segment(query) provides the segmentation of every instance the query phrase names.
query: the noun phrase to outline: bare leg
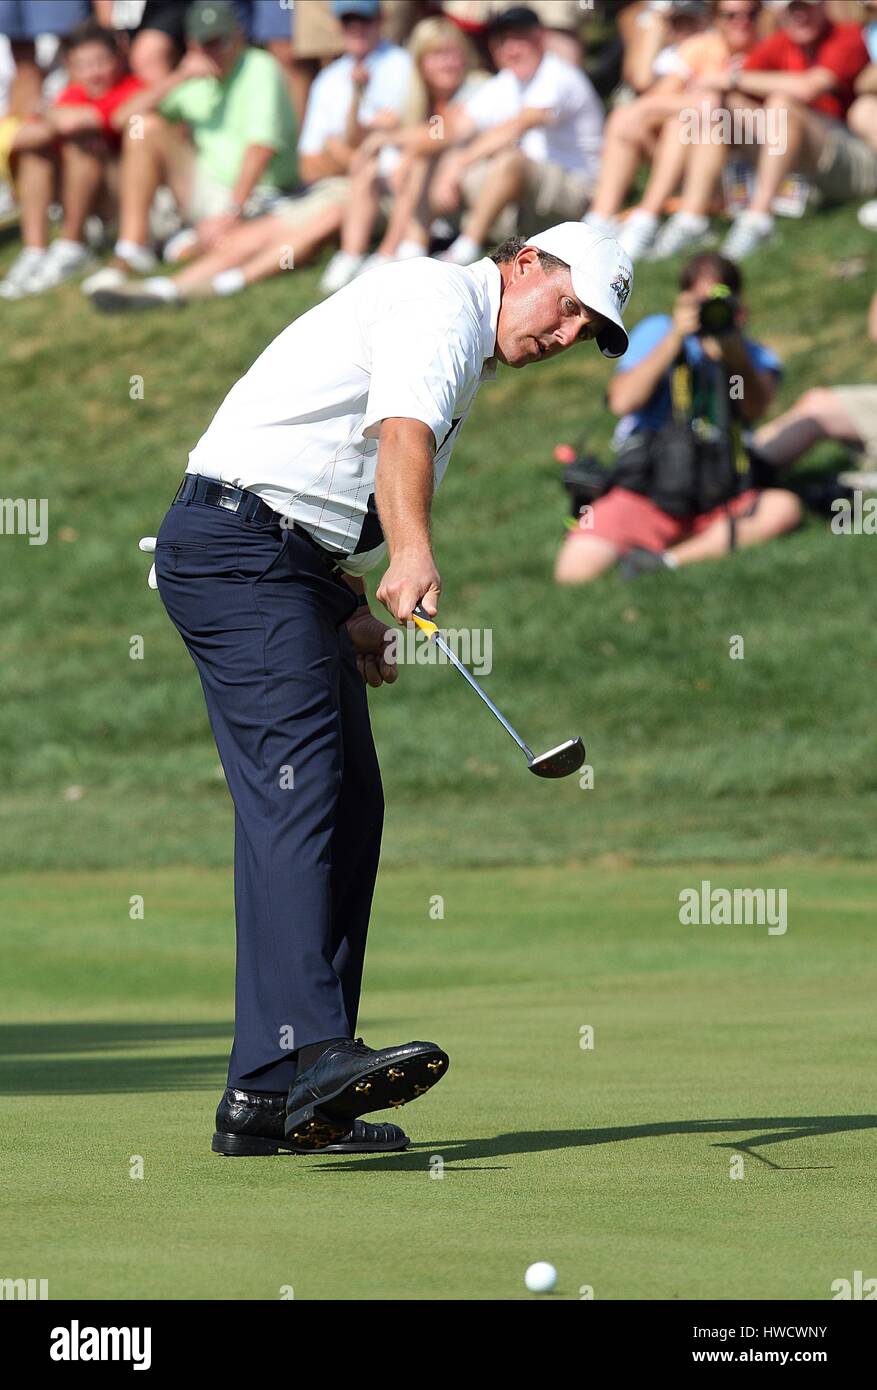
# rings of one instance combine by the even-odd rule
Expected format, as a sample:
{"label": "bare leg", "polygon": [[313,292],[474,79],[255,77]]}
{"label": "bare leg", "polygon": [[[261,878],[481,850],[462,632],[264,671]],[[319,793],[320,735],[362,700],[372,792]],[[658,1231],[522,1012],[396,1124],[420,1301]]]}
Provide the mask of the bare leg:
{"label": "bare leg", "polygon": [[18,195],[21,212],[21,235],[24,246],[46,249],[48,245],[48,210],[54,196],[57,170],[54,154],[50,148],[40,150],[27,150],[17,154],[17,175]]}
{"label": "bare leg", "polygon": [[378,160],[376,155],[351,179],[349,203],[344,217],[341,239],[341,250],[354,255],[364,255],[368,252],[375,224],[380,212],[377,172]]}
{"label": "bare leg", "polygon": [[830,388],[814,388],[804,393],[789,410],[758,430],[754,439],[755,448],[767,461],[777,467],[784,467],[796,461],[804,452],[821,439],[830,438],[861,448],[862,441],[838,398]]}
{"label": "bare leg", "polygon": [[[429,176],[435,166],[435,160],[423,158],[412,162],[405,183],[395,198],[385,232],[378,248],[380,254],[394,256],[403,239],[419,240],[418,232],[423,230],[417,220],[414,225],[414,235],[411,235],[411,224],[417,209],[425,195]],[[426,247],[427,239],[421,239],[420,244]]]}
{"label": "bare leg", "polygon": [[637,101],[626,107],[618,108],[612,112],[606,124],[597,187],[590,211],[599,217],[614,217],[621,209],[646,151],[644,132],[653,130],[657,118],[647,116],[647,109],[644,103]]}
{"label": "bare leg", "polygon": [[11,45],[12,56],[15,63],[15,72],[10,89],[8,111],[10,115],[27,116],[38,111],[40,107],[43,77],[42,72],[37,63],[35,53],[35,44],[33,40],[12,40]]}
{"label": "bare leg", "polygon": [[322,242],[340,230],[345,205],[340,202],[320,210],[300,225],[291,225],[280,218],[267,215],[243,224],[224,237],[218,246],[200,257],[175,276],[174,281],[183,296],[197,293],[210,285],[214,276],[221,271],[238,267],[244,270],[248,284],[277,273],[282,269],[299,265],[313,254]]}
{"label": "bare leg", "polygon": [[491,160],[489,170],[474,206],[470,209],[466,222],[466,234],[479,245],[486,243],[490,230],[500,213],[511,203],[519,200],[524,190],[526,182],[527,161],[525,156],[516,148],[498,152]]}
{"label": "bare leg", "polygon": [[79,242],[83,240],[85,222],[96,202],[103,186],[109,151],[105,140],[99,136],[64,139],[61,152],[61,198],[63,209],[61,236],[71,241]]}
{"label": "bare leg", "polygon": [[681,124],[678,117],[667,117],[658,142],[650,175],[640,203],[641,208],[657,217],[661,214],[667,200],[679,186],[682,180],[689,147],[681,142]]}
{"label": "bare leg", "polygon": [[850,107],[847,116],[847,123],[852,131],[867,142],[873,147],[877,148],[877,95],[865,94],[857,98]]}
{"label": "bare leg", "polygon": [[162,182],[168,182],[181,205],[185,206],[191,162],[191,149],[160,116],[150,113],[143,118],[142,138],[136,138],[130,129],[124,135],[120,180],[120,238],[144,247],[149,241],[149,213],[156,190]]}
{"label": "bare leg", "polygon": [[563,545],[557,555],[554,574],[555,581],[560,584],[575,584],[592,581],[610,569],[618,562],[621,553],[617,547],[608,541],[595,537],[576,535],[570,537]]}
{"label": "bare leg", "polygon": [[824,141],[824,134],[813,114],[797,103],[786,98],[767,97],[764,109],[787,110],[787,131],[783,149],[766,145],[759,152],[756,186],[750,207],[750,212],[770,214],[772,202],[786,176],[795,168],[807,171],[814,167]]}
{"label": "bare leg", "polygon": [[[761,493],[756,511],[750,516],[738,518],[736,525],[736,544],[739,549],[761,544],[795,528],[801,520],[803,505],[796,495],[783,489],[767,489]],[[730,548],[730,526],[727,518],[720,517],[700,534],[681,542],[670,550],[679,566],[726,555]]]}

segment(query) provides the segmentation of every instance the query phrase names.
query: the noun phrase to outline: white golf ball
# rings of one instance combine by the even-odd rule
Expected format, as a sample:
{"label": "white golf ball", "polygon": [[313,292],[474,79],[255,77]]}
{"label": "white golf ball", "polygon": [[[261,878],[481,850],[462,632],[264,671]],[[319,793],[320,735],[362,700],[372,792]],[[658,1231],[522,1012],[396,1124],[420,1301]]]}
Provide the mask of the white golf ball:
{"label": "white golf ball", "polygon": [[525,1273],[525,1285],[528,1290],[535,1293],[549,1293],[555,1288],[557,1281],[557,1272],[554,1266],[548,1262],[540,1261],[529,1266]]}

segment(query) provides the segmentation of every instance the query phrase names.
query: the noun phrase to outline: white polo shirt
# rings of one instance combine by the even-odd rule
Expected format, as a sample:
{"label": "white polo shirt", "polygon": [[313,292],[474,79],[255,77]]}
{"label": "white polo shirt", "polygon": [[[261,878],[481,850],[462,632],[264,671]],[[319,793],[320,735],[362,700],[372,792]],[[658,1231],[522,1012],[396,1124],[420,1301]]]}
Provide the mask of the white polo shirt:
{"label": "white polo shirt", "polygon": [[434,486],[442,479],[454,444],[481,382],[496,376],[495,349],[502,280],[497,264],[486,258],[468,267],[457,267],[423,257],[373,268],[287,326],[228,393],[202,438],[190,454],[187,470],[255,491],[271,508],[304,527],[350,574],[363,574],[387,553],[374,502],[379,425],[387,417],[408,417],[427,423],[435,439]]}
{"label": "white polo shirt", "polygon": [[[343,136],[353,97],[352,70],[355,62],[351,55],[344,55],[333,62],[318,74],[310,90],[298,145],[298,154],[320,154],[329,136]],[[407,97],[412,75],[412,62],[407,50],[383,40],[363,60],[370,77],[363,91],[358,118],[366,126],[378,111],[388,109],[400,113]]]}
{"label": "white polo shirt", "polygon": [[472,98],[465,103],[465,109],[480,131],[490,129],[512,118],[525,108],[544,110],[550,115],[546,124],[526,131],[519,142],[520,150],[536,163],[551,162],[591,180],[596,179],[600,158],[604,120],[603,106],[591,82],[581,70],[551,52],[546,52],[532,78],[523,83],[509,70],[502,70],[482,85]]}

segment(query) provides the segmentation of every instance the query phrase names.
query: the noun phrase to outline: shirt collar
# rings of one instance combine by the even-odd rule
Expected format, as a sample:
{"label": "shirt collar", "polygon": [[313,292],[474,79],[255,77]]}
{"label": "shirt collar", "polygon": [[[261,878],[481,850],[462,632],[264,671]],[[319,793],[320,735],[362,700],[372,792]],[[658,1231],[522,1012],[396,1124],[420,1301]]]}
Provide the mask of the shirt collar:
{"label": "shirt collar", "polygon": [[484,365],[481,376],[482,380],[495,378],[497,369],[495,355],[498,318],[502,293],[502,277],[498,267],[488,256],[467,267],[467,271],[476,281],[480,290],[482,306],[482,348]]}

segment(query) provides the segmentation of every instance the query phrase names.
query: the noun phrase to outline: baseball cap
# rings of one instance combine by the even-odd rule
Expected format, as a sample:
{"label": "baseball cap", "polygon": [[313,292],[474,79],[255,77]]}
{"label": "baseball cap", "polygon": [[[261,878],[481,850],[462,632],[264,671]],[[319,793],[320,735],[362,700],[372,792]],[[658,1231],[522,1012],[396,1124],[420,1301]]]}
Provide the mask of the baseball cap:
{"label": "baseball cap", "polygon": [[379,16],[381,11],[380,0],[332,0],[331,8],[335,17],[340,19],[343,15],[354,15],[361,18],[375,18]]}
{"label": "baseball cap", "polygon": [[228,0],[196,0],[186,15],[186,35],[197,43],[205,43],[212,40],[230,37],[240,30],[236,14]]}
{"label": "baseball cap", "polygon": [[522,30],[541,26],[540,18],[532,9],[524,5],[513,6],[491,16],[488,21],[486,28],[487,34],[493,38],[496,34],[514,30]]}
{"label": "baseball cap", "polygon": [[620,357],[628,350],[628,336],[622,322],[622,313],[633,287],[633,268],[629,257],[615,238],[598,232],[581,222],[564,222],[531,237],[525,242],[554,256],[569,265],[574,292],[583,304],[606,319],[609,324],[595,339],[603,355],[611,358]]}

